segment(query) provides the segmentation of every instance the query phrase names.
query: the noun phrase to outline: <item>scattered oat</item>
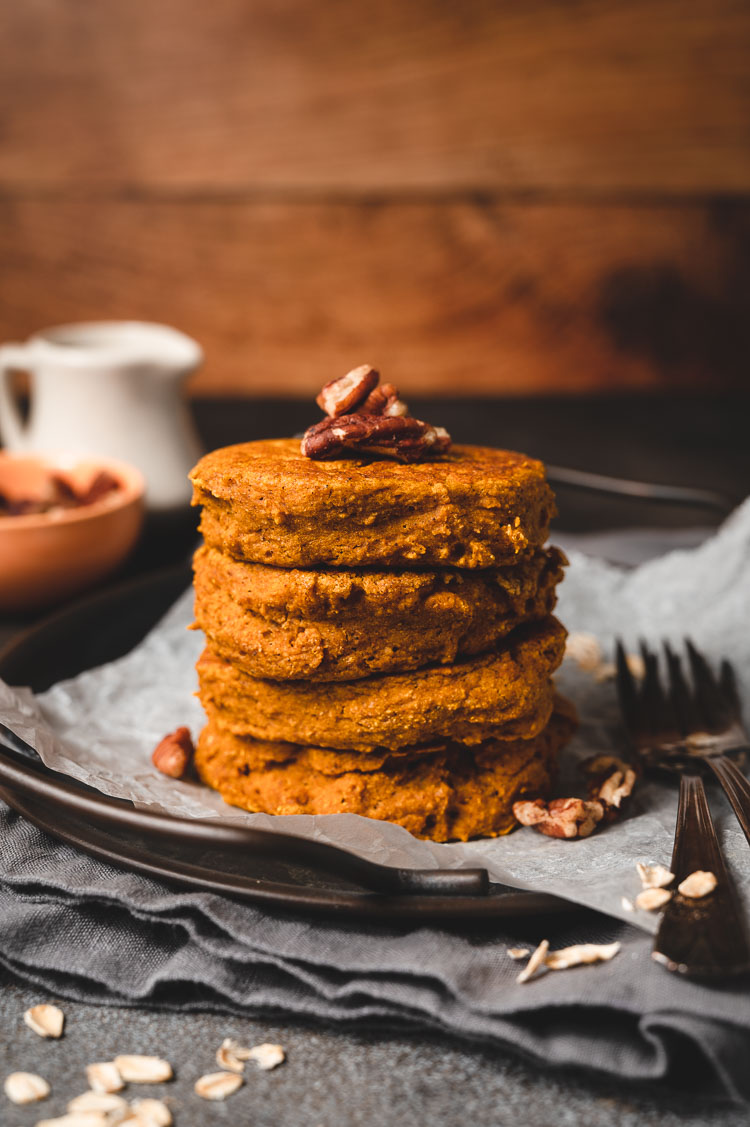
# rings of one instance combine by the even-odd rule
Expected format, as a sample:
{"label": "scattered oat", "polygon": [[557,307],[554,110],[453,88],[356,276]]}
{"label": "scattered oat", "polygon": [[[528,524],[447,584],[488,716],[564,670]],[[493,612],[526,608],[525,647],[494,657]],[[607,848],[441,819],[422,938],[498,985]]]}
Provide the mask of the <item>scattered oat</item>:
{"label": "scattered oat", "polygon": [[65,1020],[63,1011],[53,1004],[41,1004],[31,1008],[24,1013],[23,1018],[25,1024],[41,1037],[56,1039],[61,1037]]}
{"label": "scattered oat", "polygon": [[169,1062],[154,1056],[134,1055],[123,1055],[115,1057],[114,1063],[122,1079],[127,1082],[140,1083],[157,1083],[173,1079],[173,1071]]}
{"label": "scattered oat", "polygon": [[242,1073],[244,1069],[244,1062],[249,1059],[250,1050],[231,1038],[226,1038],[216,1052],[216,1062],[222,1070],[238,1073]]}
{"label": "scattered oat", "polygon": [[135,1100],[131,1105],[136,1120],[126,1120],[126,1122],[134,1122],[137,1127],[170,1127],[173,1121],[171,1111],[164,1102],[160,1100],[147,1098]]}
{"label": "scattered oat", "polygon": [[640,910],[653,911],[660,909],[671,899],[672,894],[668,889],[661,887],[650,887],[643,890],[635,899],[635,907]]}
{"label": "scattered oat", "polygon": [[603,657],[600,645],[596,637],[592,634],[580,632],[574,632],[567,635],[565,647],[565,656],[575,661],[581,669],[587,672],[595,673],[601,664]]}
{"label": "scattered oat", "polygon": [[580,965],[610,960],[619,952],[621,945],[618,941],[611,944],[585,944],[575,945],[548,953],[544,961],[546,966],[552,970],[566,969]]}
{"label": "scattered oat", "polygon": [[634,906],[633,901],[628,898],[624,896],[621,899],[621,905],[624,910],[630,912],[634,911]]}
{"label": "scattered oat", "polygon": [[683,896],[690,898],[701,898],[713,891],[717,885],[717,879],[712,871],[697,870],[687,876],[678,886],[678,892]]}
{"label": "scattered oat", "polygon": [[507,948],[507,953],[513,960],[520,960],[529,956],[531,952],[528,948],[518,948],[514,947],[512,948]]}
{"label": "scattered oat", "polygon": [[215,1101],[223,1100],[238,1090],[244,1084],[243,1077],[234,1072],[222,1071],[202,1076],[195,1082],[194,1089],[197,1095],[204,1099]]}
{"label": "scattered oat", "polygon": [[109,1093],[118,1092],[124,1088],[124,1082],[115,1062],[96,1062],[86,1066],[86,1076],[91,1089],[96,1092]]}
{"label": "scattered oat", "polygon": [[665,867],[661,865],[646,865],[642,863],[637,863],[636,867],[644,889],[659,888],[659,889],[668,887],[674,880],[674,875]]}
{"label": "scattered oat", "polygon": [[250,1049],[248,1055],[247,1059],[255,1062],[260,1070],[267,1071],[272,1070],[284,1062],[285,1058],[285,1052],[282,1046],[275,1044],[264,1043]]}
{"label": "scattered oat", "polygon": [[11,1102],[18,1105],[28,1104],[45,1099],[50,1094],[50,1086],[46,1080],[37,1074],[26,1072],[15,1072],[8,1075],[4,1083],[4,1090],[6,1095]]}
{"label": "scattered oat", "polygon": [[521,971],[516,980],[519,984],[524,983],[531,979],[544,964],[549,948],[549,941],[545,939],[539,945],[532,954],[525,968]]}
{"label": "scattered oat", "polygon": [[67,1106],[68,1112],[74,1113],[81,1112],[96,1112],[106,1115],[116,1112],[125,1112],[128,1106],[126,1101],[121,1097],[111,1093],[90,1090],[81,1094],[69,1102]]}

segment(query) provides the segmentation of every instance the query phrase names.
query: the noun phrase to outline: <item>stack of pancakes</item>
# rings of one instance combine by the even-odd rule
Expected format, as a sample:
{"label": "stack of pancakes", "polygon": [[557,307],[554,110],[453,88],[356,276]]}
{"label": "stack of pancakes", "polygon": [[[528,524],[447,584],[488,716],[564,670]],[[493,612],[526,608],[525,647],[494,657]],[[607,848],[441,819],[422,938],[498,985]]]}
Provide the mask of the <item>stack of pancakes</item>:
{"label": "stack of pancakes", "polygon": [[558,749],[574,726],[570,707],[554,693],[551,675],[562,659],[566,631],[551,614],[564,560],[557,550],[544,548],[555,504],[540,462],[506,451],[457,445],[439,460],[407,465],[368,457],[316,462],[302,456],[295,440],[274,440],[227,447],[205,456],[191,473],[204,542],[195,555],[195,617],[208,642],[198,664],[200,696],[208,718],[195,754],[199,775],[232,805],[277,814],[355,813],[399,823],[416,835],[440,841],[503,834],[513,827],[512,803],[547,793]]}

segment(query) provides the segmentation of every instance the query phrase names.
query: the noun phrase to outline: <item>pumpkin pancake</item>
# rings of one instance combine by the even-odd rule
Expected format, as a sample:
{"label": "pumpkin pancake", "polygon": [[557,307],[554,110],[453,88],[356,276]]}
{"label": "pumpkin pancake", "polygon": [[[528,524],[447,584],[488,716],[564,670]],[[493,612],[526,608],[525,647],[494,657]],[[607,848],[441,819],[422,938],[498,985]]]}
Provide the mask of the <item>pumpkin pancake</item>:
{"label": "pumpkin pancake", "polygon": [[451,744],[441,748],[408,749],[405,753],[371,755],[336,753],[327,749],[257,741],[225,729],[220,718],[212,714],[199,739],[195,759],[199,775],[229,803],[248,810],[280,815],[350,813],[398,823],[416,836],[441,841],[497,836],[509,832],[516,824],[512,811],[513,803],[524,798],[545,797],[549,790],[559,748],[569,739],[575,727],[575,712],[565,699],[556,696],[550,721],[532,740],[486,741],[473,748]]}
{"label": "pumpkin pancake", "polygon": [[544,544],[556,505],[541,462],[518,453],[475,446],[455,446],[437,459],[405,466],[387,459],[354,457],[318,462],[302,456],[297,439],[276,439],[225,447],[204,456],[190,474],[194,489],[193,503],[203,506],[201,529],[206,543],[238,559],[288,568],[380,566],[487,568],[500,565]]}
{"label": "pumpkin pancake", "polygon": [[490,738],[533,738],[547,724],[552,706],[551,675],[562,659],[566,631],[554,617],[521,626],[504,640],[499,650],[451,664],[402,673],[377,675],[347,682],[270,681],[250,676],[206,648],[197,664],[203,706],[220,714],[224,726],[238,735],[362,751],[389,750],[446,739],[474,745]]}
{"label": "pumpkin pancake", "polygon": [[504,567],[485,570],[377,571],[362,569],[285,569],[238,561],[205,545],[194,556],[195,624],[205,632],[211,650],[254,677],[287,680],[338,681],[358,679],[376,673],[405,671],[489,651],[519,624],[544,617],[553,610],[564,557],[556,549],[538,550]]}

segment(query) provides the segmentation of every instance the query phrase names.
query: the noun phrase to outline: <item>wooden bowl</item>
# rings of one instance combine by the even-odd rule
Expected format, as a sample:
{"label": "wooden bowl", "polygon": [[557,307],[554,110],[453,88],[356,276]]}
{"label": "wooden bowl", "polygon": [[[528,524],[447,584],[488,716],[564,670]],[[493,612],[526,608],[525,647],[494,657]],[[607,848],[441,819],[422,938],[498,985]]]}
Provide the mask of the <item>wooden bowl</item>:
{"label": "wooden bowl", "polygon": [[88,588],[111,572],[124,560],[136,543],[143,521],[144,481],[139,471],[128,463],[102,458],[81,459],[64,467],[40,455],[19,455],[2,452],[0,456],[0,493],[34,496],[43,481],[57,470],[82,476],[104,469],[116,480],[117,487],[97,500],[71,508],[54,508],[47,512],[0,516],[0,612],[15,614],[52,605]]}

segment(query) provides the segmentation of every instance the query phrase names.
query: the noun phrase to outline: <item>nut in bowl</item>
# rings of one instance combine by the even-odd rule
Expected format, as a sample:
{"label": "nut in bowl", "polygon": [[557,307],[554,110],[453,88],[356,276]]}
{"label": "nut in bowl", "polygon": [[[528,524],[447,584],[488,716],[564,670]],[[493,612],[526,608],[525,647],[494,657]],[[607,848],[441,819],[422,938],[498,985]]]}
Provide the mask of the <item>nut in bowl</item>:
{"label": "nut in bowl", "polygon": [[144,480],[138,470],[127,463],[105,458],[70,461],[50,460],[41,455],[15,455],[0,452],[0,611],[16,614],[54,604],[86,589],[114,570],[125,559],[137,541],[143,519]]}

